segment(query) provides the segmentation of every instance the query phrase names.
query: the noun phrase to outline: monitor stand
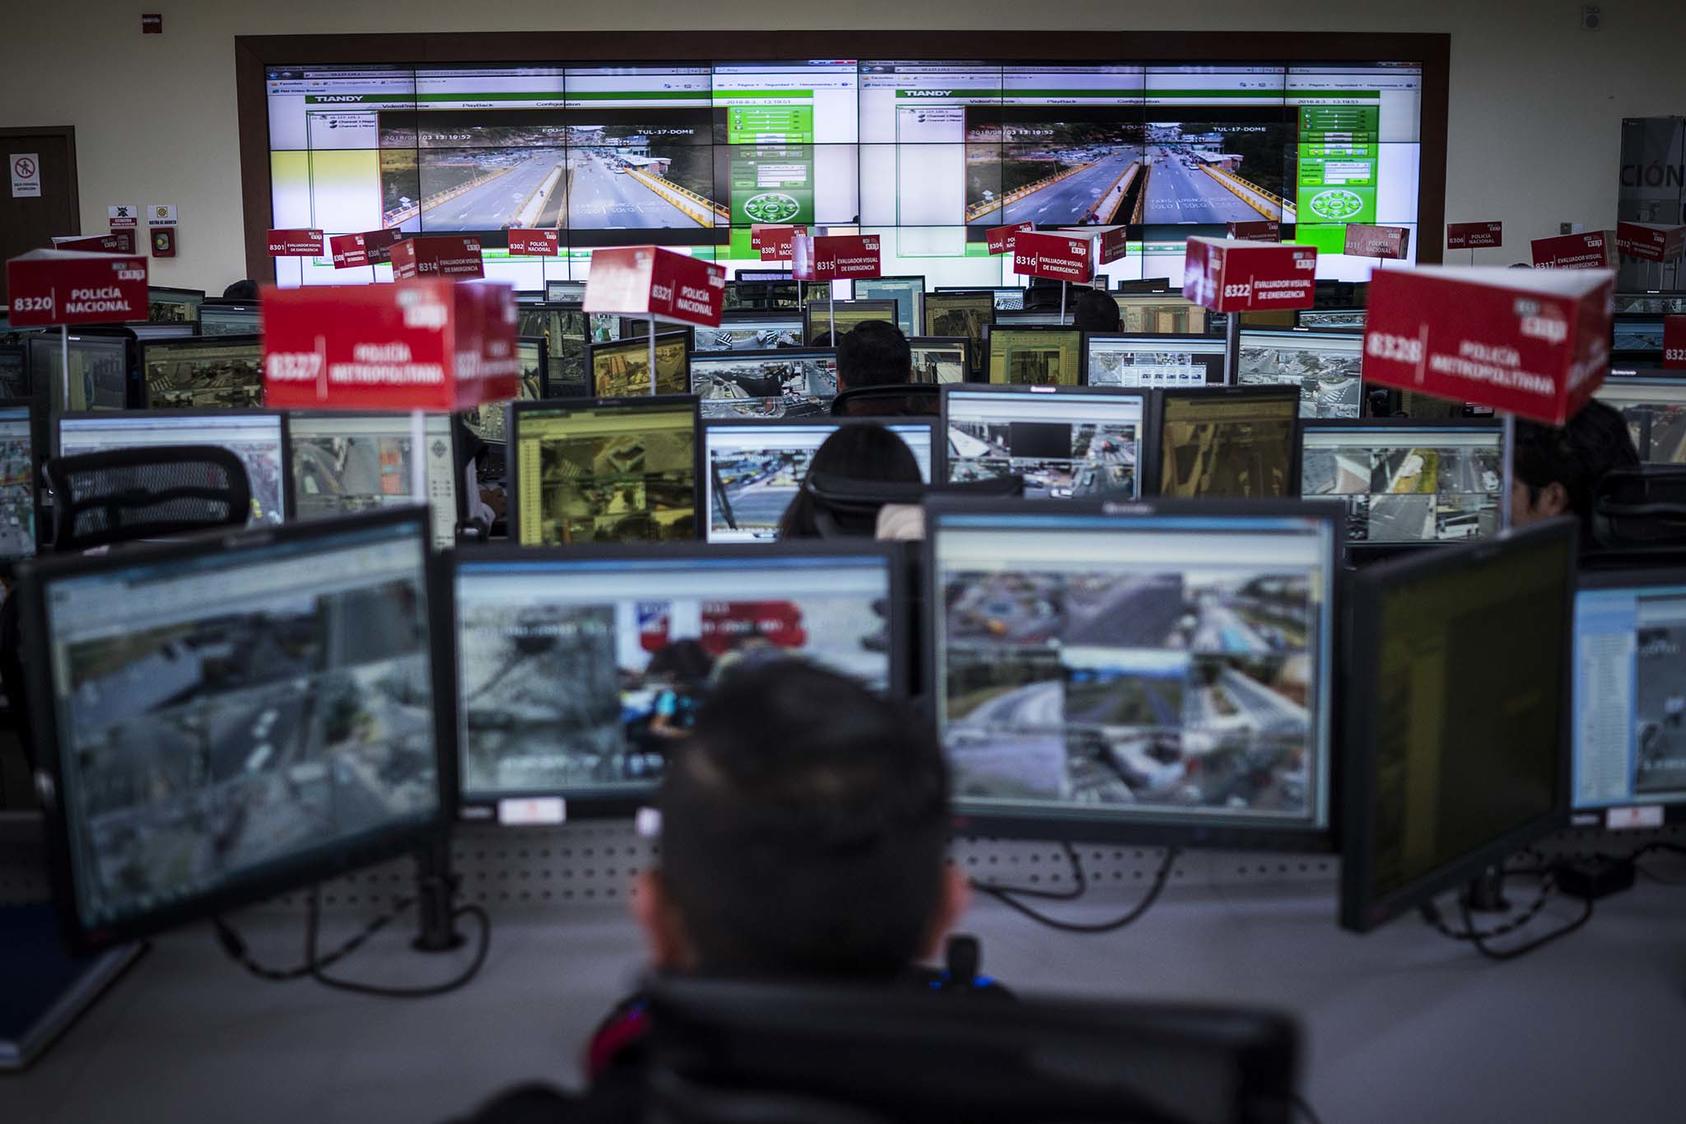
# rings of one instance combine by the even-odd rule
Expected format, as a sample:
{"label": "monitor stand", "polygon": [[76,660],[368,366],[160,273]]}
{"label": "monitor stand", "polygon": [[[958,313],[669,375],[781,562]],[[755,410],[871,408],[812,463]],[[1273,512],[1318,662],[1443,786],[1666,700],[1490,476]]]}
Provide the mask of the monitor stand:
{"label": "monitor stand", "polygon": [[147,949],[144,943],[129,943],[84,957],[71,956],[64,948],[58,919],[51,903],[0,906],[0,1017],[0,1072],[25,1069]]}
{"label": "monitor stand", "polygon": [[1462,901],[1472,913],[1508,913],[1513,908],[1503,893],[1504,872],[1502,867],[1494,865],[1487,868],[1469,882],[1461,892]]}
{"label": "monitor stand", "polygon": [[411,945],[415,950],[426,952],[445,952],[460,948],[466,940],[455,924],[456,892],[460,880],[452,869],[449,837],[443,835],[438,839],[430,841],[416,853],[417,871],[417,910],[419,930]]}

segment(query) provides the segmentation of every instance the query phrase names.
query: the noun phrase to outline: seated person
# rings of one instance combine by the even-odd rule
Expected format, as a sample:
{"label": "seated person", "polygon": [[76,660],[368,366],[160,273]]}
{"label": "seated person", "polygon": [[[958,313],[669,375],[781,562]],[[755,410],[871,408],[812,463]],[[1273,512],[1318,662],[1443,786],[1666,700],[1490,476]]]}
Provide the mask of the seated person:
{"label": "seated person", "polygon": [[1561,429],[1519,419],[1516,423],[1512,492],[1510,497],[1512,525],[1518,529],[1559,515],[1574,515],[1581,523],[1581,549],[1589,548],[1593,501],[1599,481],[1612,470],[1641,466],[1624,417],[1608,404],[1593,399]]}
{"label": "seated person", "polygon": [[869,386],[904,385],[912,382],[912,354],[908,341],[896,325],[885,321],[864,321],[839,337],[836,344],[838,393]]}
{"label": "seated person", "polygon": [[[968,902],[966,877],[946,863],[949,791],[948,767],[934,731],[911,707],[876,696],[855,681],[802,661],[784,659],[727,675],[700,710],[691,737],[674,750],[658,801],[662,819],[661,868],[638,875],[632,904],[656,971],[752,978],[802,978],[883,986],[909,975],[916,961],[933,955]],[[635,999],[606,1024],[591,1048],[593,1090],[581,1101],[535,1085],[511,1091],[484,1107],[472,1124],[640,1119],[638,1053],[648,1023]]]}
{"label": "seated person", "polygon": [[[817,472],[859,481],[895,483],[920,483],[922,479],[917,461],[905,442],[894,433],[875,423],[842,425],[825,440],[816,451],[808,467],[808,475]],[[806,488],[806,477],[779,522],[778,533],[780,539],[819,538],[822,534],[817,516],[821,506]]]}
{"label": "seated person", "polygon": [[1123,330],[1119,307],[1115,299],[1104,291],[1081,286],[1075,290],[1072,299],[1072,327],[1085,332],[1102,333],[1118,333]]}

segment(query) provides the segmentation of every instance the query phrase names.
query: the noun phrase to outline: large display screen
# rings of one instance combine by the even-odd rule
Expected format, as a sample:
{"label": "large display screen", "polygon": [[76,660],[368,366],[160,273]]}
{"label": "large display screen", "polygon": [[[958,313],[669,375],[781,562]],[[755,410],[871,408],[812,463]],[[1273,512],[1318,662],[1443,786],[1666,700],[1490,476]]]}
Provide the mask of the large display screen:
{"label": "large display screen", "polygon": [[[593,247],[655,242],[739,267],[760,266],[748,234],[753,223],[799,223],[882,234],[884,273],[925,276],[928,285],[999,285],[1011,259],[986,253],[987,228],[1025,220],[1048,226],[1128,222],[1138,238],[1105,272],[1118,279],[1181,276],[1182,238],[1235,221],[1271,219],[1297,224],[1294,236],[1321,249],[1320,276],[1367,276],[1371,262],[1340,255],[1347,222],[1416,225],[1422,71],[1413,65],[1037,65],[947,61],[812,60],[808,61],[560,66],[271,67],[267,72],[273,225],[351,232],[387,227],[426,232],[494,231],[511,226],[561,226],[565,249],[556,259],[520,259],[488,251],[488,273],[529,291],[584,276]],[[328,258],[279,261],[283,284],[340,282]]]}

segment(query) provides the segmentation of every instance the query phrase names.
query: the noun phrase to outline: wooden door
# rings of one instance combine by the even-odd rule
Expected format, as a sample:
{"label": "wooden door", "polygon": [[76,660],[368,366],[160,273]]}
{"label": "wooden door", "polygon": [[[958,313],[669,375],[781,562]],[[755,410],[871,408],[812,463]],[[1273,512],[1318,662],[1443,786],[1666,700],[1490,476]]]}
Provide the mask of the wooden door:
{"label": "wooden door", "polygon": [[[0,128],[0,165],[5,171],[0,177],[0,262],[33,249],[50,247],[52,237],[81,233],[73,126]],[[14,196],[12,171],[17,162],[34,163],[39,171],[40,196]],[[0,268],[0,309],[6,307],[6,285],[4,270]]]}

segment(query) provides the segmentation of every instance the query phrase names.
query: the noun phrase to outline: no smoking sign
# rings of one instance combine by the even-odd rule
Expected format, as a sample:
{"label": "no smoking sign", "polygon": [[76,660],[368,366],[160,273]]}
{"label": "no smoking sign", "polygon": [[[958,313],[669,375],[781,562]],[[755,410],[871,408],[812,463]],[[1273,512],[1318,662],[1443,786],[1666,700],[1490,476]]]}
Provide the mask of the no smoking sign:
{"label": "no smoking sign", "polygon": [[30,153],[11,154],[8,158],[11,180],[11,193],[14,198],[38,197],[42,195],[38,154]]}

